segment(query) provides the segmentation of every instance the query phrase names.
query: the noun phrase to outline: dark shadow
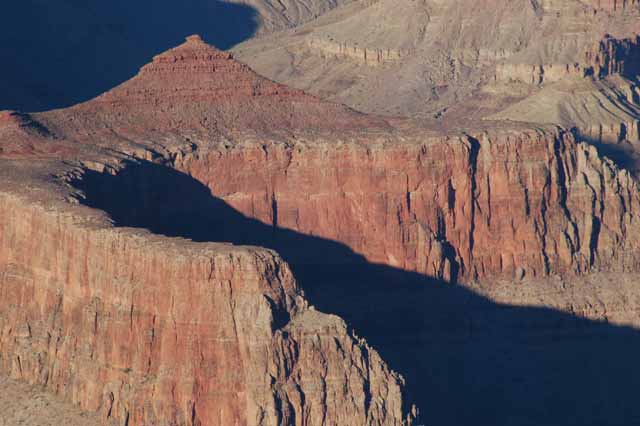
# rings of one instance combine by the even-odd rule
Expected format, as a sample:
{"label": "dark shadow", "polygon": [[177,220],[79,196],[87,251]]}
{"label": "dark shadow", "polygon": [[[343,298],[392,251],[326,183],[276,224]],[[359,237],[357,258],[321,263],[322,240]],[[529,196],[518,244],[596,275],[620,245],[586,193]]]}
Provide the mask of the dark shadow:
{"label": "dark shadow", "polygon": [[26,111],[38,111],[68,106],[93,98],[135,75],[140,67],[151,60],[153,56],[182,43],[186,36],[198,33],[207,42],[221,49],[226,49],[251,37],[257,29],[258,18],[255,10],[249,6],[213,0],[20,0],[5,2],[0,13],[0,56],[2,60],[0,71],[0,110],[11,109]]}
{"label": "dark shadow", "polygon": [[107,211],[118,226],[143,227],[160,234],[189,238],[198,241],[224,241],[275,248],[290,264],[309,300],[320,310],[340,315],[381,354],[391,367],[406,377],[409,393],[423,413],[418,424],[475,426],[482,425],[563,425],[640,425],[640,406],[637,395],[640,385],[640,333],[636,330],[583,319],[552,309],[519,307],[497,304],[463,287],[444,283],[428,277],[383,265],[370,264],[343,244],[278,228],[276,222],[265,224],[244,216],[210,193],[209,189],[189,176],[169,168],[148,163],[130,165],[116,176],[89,171],[73,184],[87,195],[84,204]]}
{"label": "dark shadow", "polygon": [[601,157],[606,157],[615,163],[618,168],[626,170],[635,177],[640,177],[640,145],[632,143],[623,139],[618,142],[603,142],[587,136],[579,134],[575,129],[574,134],[577,140],[586,143],[595,147]]}

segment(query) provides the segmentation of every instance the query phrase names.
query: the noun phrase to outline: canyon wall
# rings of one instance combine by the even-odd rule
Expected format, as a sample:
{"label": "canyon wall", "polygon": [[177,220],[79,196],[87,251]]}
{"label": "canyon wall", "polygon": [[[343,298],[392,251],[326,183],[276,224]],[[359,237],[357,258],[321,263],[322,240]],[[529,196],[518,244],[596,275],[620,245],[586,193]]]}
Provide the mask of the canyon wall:
{"label": "canyon wall", "polygon": [[[440,411],[443,420],[456,416],[445,409],[459,403],[503,413],[484,402],[499,401],[484,391],[505,358],[495,357],[493,341],[468,338],[449,352],[434,336],[469,338],[479,328],[502,327],[503,308],[461,286],[443,285],[442,280],[467,284],[499,280],[533,282],[557,274],[568,277],[599,271],[638,271],[640,225],[634,218],[640,206],[637,183],[630,175],[560,128],[505,125],[495,130],[450,130],[450,137],[405,120],[367,116],[264,79],[194,36],[183,45],[157,56],[137,77],[94,100],[68,109],[30,115],[0,113],[0,302],[0,370],[16,378],[43,385],[83,407],[126,425],[411,425],[417,411],[407,405],[417,393],[421,409]],[[291,271],[295,272],[318,305],[354,321],[391,362],[388,368],[377,352],[352,334],[341,319],[310,308]],[[480,360],[475,349],[482,350],[492,369],[479,362],[471,372],[485,377],[472,385],[450,360],[470,352],[460,365]],[[547,325],[550,312],[507,312],[516,323]],[[512,359],[527,361],[531,343],[520,346]],[[572,317],[554,312],[553,324],[572,324]],[[414,384],[409,388],[390,367],[409,374]],[[537,379],[546,368],[515,369]],[[540,392],[531,405],[543,407],[548,395]],[[563,391],[574,379],[557,381]],[[498,320],[482,323],[488,311]],[[588,304],[573,306],[577,312],[588,310]],[[477,308],[470,318],[467,303]]]}
{"label": "canyon wall", "polygon": [[[477,137],[425,138],[403,143],[372,142],[368,144],[338,143],[331,145],[265,143],[261,145],[209,150],[176,157],[175,166],[208,186],[215,195],[247,216],[271,225],[341,242],[369,260],[450,280],[472,280],[485,277],[504,277],[541,276],[551,273],[583,273],[593,270],[625,270],[637,267],[638,249],[634,242],[640,230],[632,215],[640,208],[637,187],[631,176],[598,156],[595,148],[576,143],[571,135],[558,130],[530,131],[479,133]],[[350,260],[322,255],[321,260],[300,258],[294,253],[291,263],[341,263]]]}
{"label": "canyon wall", "polygon": [[595,123],[589,128],[580,127],[575,130],[579,136],[587,140],[592,141],[611,144],[615,144],[626,141],[636,142],[640,141],[640,130],[638,121],[631,121],[627,122],[624,122],[612,124],[605,124]]}
{"label": "canyon wall", "polygon": [[48,201],[47,208],[4,190],[0,195],[0,372],[12,377],[43,386],[88,410],[101,412],[103,418],[116,420],[123,425],[400,425],[406,422],[401,379],[388,369],[375,350],[350,336],[342,319],[315,311],[306,304],[287,265],[272,250],[217,244],[201,244],[155,236],[146,231],[111,228],[84,207],[58,209],[59,205]]}
{"label": "canyon wall", "polygon": [[375,48],[358,46],[357,44],[351,44],[347,42],[341,42],[329,39],[311,38],[306,41],[307,47],[311,52],[319,53],[324,56],[332,56],[349,59],[371,66],[377,66],[387,64],[396,63],[409,54],[408,50],[393,49],[387,48]]}
{"label": "canyon wall", "polygon": [[579,62],[573,63],[553,63],[537,64],[510,62],[501,63],[497,64],[495,77],[496,81],[517,81],[529,84],[536,85],[555,82],[570,78],[594,77],[599,79],[618,74],[631,78],[636,78],[640,72],[640,36],[623,39],[617,39],[607,35],[601,40],[591,44],[584,49]]}

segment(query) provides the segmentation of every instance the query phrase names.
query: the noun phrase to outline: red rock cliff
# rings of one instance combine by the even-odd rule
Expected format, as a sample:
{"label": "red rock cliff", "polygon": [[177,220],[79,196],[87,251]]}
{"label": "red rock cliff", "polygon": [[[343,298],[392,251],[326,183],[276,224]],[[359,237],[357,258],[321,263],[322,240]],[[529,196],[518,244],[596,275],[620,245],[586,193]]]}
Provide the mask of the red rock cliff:
{"label": "red rock cliff", "polygon": [[5,190],[0,197],[0,371],[17,378],[42,385],[87,409],[130,425],[222,425],[405,424],[401,379],[391,372],[373,349],[353,338],[340,318],[317,312],[306,304],[286,264],[274,253],[265,249],[194,243],[138,232],[110,228],[102,218],[51,200],[44,205]]}
{"label": "red rock cliff", "polygon": [[[324,265],[351,262],[360,255],[370,261],[461,282],[500,276],[507,278],[605,270],[637,269],[639,226],[633,215],[640,209],[637,184],[629,175],[556,128],[455,132],[449,137],[404,123],[366,116],[266,81],[225,55],[192,38],[186,44],[159,57],[136,78],[93,101],[71,108],[26,117],[6,116],[0,132],[2,186],[0,208],[0,366],[13,376],[44,385],[85,407],[132,425],[153,424],[336,424],[396,425],[408,420],[409,410],[401,379],[390,370],[375,351],[349,335],[341,319],[309,309],[287,265],[273,251],[256,248],[194,243],[108,225],[104,216],[61,200],[89,199],[89,186],[80,193],[64,184],[88,182],[90,173],[101,175],[113,201],[120,197],[107,178],[124,175],[142,158],[154,166],[182,171],[221,211],[226,205],[269,226],[271,231],[290,229],[301,235],[344,244],[341,251],[307,252],[305,247],[290,248],[292,263]],[[169,187],[152,175],[133,176],[125,188],[138,188],[140,197],[163,195],[145,209],[159,217],[166,209],[179,209],[185,193],[163,194]],[[127,215],[141,213],[123,203]],[[50,176],[68,176],[66,183]]]}
{"label": "red rock cliff", "polygon": [[593,269],[618,270],[637,267],[638,249],[634,242],[640,231],[632,216],[639,203],[636,184],[628,173],[599,158],[595,149],[575,142],[569,134],[550,129],[545,131],[496,132],[449,138],[416,138],[400,142],[371,138],[362,144],[337,142],[330,145],[266,143],[228,149],[215,149],[178,158],[175,165],[208,185],[214,193],[245,214],[271,224],[277,215],[277,226],[342,242],[369,260],[448,279],[457,272],[462,280],[494,276],[545,275],[551,272],[583,273]]}

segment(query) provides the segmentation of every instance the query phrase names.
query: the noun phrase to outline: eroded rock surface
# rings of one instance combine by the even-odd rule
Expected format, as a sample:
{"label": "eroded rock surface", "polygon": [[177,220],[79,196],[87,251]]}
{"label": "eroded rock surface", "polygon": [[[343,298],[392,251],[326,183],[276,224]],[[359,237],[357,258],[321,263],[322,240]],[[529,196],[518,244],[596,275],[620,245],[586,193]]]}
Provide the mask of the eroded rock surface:
{"label": "eroded rock surface", "polygon": [[[129,425],[244,425],[397,425],[427,422],[471,424],[479,418],[484,424],[568,424],[575,407],[564,403],[576,379],[589,409],[576,419],[624,424],[624,413],[636,414],[632,392],[598,346],[614,329],[597,321],[615,316],[598,314],[576,321],[575,314],[590,311],[591,299],[568,306],[566,295],[536,291],[553,287],[556,273],[568,282],[589,273],[628,279],[620,298],[595,286],[594,297],[607,293],[604,305],[634,311],[623,295],[632,293],[638,266],[638,190],[635,178],[563,129],[553,126],[500,125],[490,130],[484,122],[443,132],[414,121],[368,116],[262,78],[228,54],[208,46],[198,37],[191,37],[182,45],[158,56],[133,79],[94,100],[68,109],[26,115],[7,112],[0,115],[0,292],[0,369],[13,377],[41,385],[88,410]],[[568,334],[579,340],[585,363],[574,363],[566,345],[539,344],[532,359],[525,356],[540,337],[539,330],[552,341]],[[628,367],[638,352],[637,335],[621,321],[614,347],[630,346],[621,364]],[[614,389],[600,407],[586,390],[588,381],[601,389]],[[477,279],[484,285],[499,280],[523,283],[524,291],[477,286]],[[584,374],[585,364],[607,367],[604,375]],[[516,305],[525,304],[555,306],[555,310]]]}
{"label": "eroded rock surface", "polygon": [[[638,51],[640,4],[634,1],[522,0],[513,1],[495,0],[480,2],[468,0],[442,1],[378,0],[348,4],[298,28],[243,42],[235,48],[239,56],[259,72],[281,82],[313,92],[325,98],[343,102],[361,111],[389,115],[415,116],[438,123],[443,127],[458,126],[469,119],[485,118],[576,127],[590,135],[595,128],[636,127],[640,116],[637,96],[621,98],[596,82],[613,76],[609,84],[624,92],[629,85],[636,91],[639,70]],[[623,131],[605,131],[602,140],[594,137],[595,142],[618,142],[628,136]],[[509,110],[515,103],[528,113],[523,115]],[[543,106],[559,113],[550,117]],[[637,135],[629,133],[628,140],[637,141]],[[618,77],[630,80],[623,83],[615,81]]]}
{"label": "eroded rock surface", "polygon": [[[592,270],[624,270],[636,268],[637,251],[634,240],[639,231],[633,216],[638,203],[637,184],[627,172],[618,170],[612,163],[599,158],[595,148],[576,143],[572,136],[561,131],[550,129],[546,131],[491,132],[450,138],[413,138],[400,143],[371,138],[368,143],[323,145],[298,143],[291,145],[267,143],[254,147],[218,148],[206,153],[193,153],[178,159],[176,166],[210,187],[213,193],[246,215],[275,226],[342,242],[371,262],[381,263],[453,281],[499,276],[514,277],[519,269],[534,277],[551,273],[583,273]],[[266,169],[255,164],[270,164]],[[339,257],[334,262],[350,261]]]}
{"label": "eroded rock surface", "polygon": [[61,424],[72,426],[97,426],[105,423],[96,414],[83,412],[72,405],[59,400],[50,394],[40,389],[0,376],[0,410],[2,414],[0,421],[0,426],[11,426],[21,424],[32,426],[57,426]]}
{"label": "eroded rock surface", "polygon": [[[0,369],[11,377],[39,384],[90,411],[99,411],[103,418],[130,425],[281,424],[410,424],[414,414],[403,389],[403,379],[389,369],[375,350],[353,335],[341,319],[311,308],[282,257],[267,249],[216,243],[194,243],[111,226],[105,214],[76,205],[85,196],[76,189],[89,173],[116,175],[126,172],[128,160],[167,159],[194,148],[204,134],[218,141],[240,143],[229,137],[234,118],[244,111],[291,132],[296,128],[282,123],[284,111],[299,109],[300,114],[319,113],[307,127],[320,131],[328,125],[323,120],[338,111],[353,114],[356,126],[360,115],[257,77],[227,55],[205,45],[199,38],[190,38],[181,48],[161,56],[142,71],[139,78],[90,103],[71,109],[29,116],[4,112],[3,132],[0,258],[2,303],[0,319]],[[195,125],[193,121],[168,123],[161,119],[182,105],[194,106],[182,116],[200,120],[208,116],[213,124]],[[199,75],[200,93],[185,84],[187,75]],[[265,131],[265,122],[247,124],[246,132]],[[148,182],[161,190],[161,182]]]}

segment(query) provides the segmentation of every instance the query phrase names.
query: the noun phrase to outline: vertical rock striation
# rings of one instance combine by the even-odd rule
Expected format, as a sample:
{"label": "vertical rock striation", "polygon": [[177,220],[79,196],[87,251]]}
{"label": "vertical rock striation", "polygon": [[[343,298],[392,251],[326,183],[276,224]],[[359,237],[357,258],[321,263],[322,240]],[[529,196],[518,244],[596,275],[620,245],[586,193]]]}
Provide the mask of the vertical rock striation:
{"label": "vertical rock striation", "polygon": [[[576,143],[571,135],[558,130],[541,131],[493,132],[449,138],[417,139],[409,143],[337,144],[331,148],[310,144],[289,145],[274,143],[229,149],[217,149],[178,158],[175,165],[211,188],[213,193],[246,215],[270,224],[277,213],[277,226],[342,242],[371,262],[382,263],[450,280],[460,278],[466,280],[492,276],[545,275],[551,272],[583,273],[593,269],[620,270],[636,267],[637,251],[634,241],[640,230],[632,217],[638,205],[637,185],[630,175],[597,156],[595,148]],[[349,260],[328,258],[328,262],[343,262]],[[297,259],[304,264],[315,259]],[[268,163],[266,169],[255,166]]]}
{"label": "vertical rock striation", "polygon": [[[595,271],[637,271],[640,229],[635,216],[640,207],[637,183],[631,176],[559,127],[533,129],[515,125],[497,130],[451,131],[450,137],[406,121],[367,116],[267,80],[193,36],[184,45],[156,57],[137,77],[93,101],[67,109],[29,115],[0,113],[0,369],[14,377],[41,384],[84,407],[127,425],[410,425],[416,416],[402,381],[365,342],[350,334],[341,318],[317,312],[308,305],[283,256],[296,272],[305,266],[327,267],[371,262],[453,282],[490,278],[538,278],[553,273],[572,275]],[[124,227],[128,225],[158,231],[182,216],[185,233],[164,233],[205,242],[199,243]],[[229,241],[275,248],[282,254],[263,248],[210,242]],[[77,205],[78,201],[107,211],[100,213]],[[190,202],[192,211],[180,210]]]}
{"label": "vertical rock striation", "polygon": [[86,409],[129,425],[289,425],[352,424],[399,425],[409,421],[403,402],[402,380],[388,369],[375,350],[350,336],[342,319],[315,311],[306,304],[288,267],[275,253],[264,249],[199,244],[153,236],[146,232],[110,229],[98,220],[89,221],[75,212],[55,211],[30,203],[18,196],[3,192],[0,196],[0,340],[0,369],[13,377],[43,385]]}

